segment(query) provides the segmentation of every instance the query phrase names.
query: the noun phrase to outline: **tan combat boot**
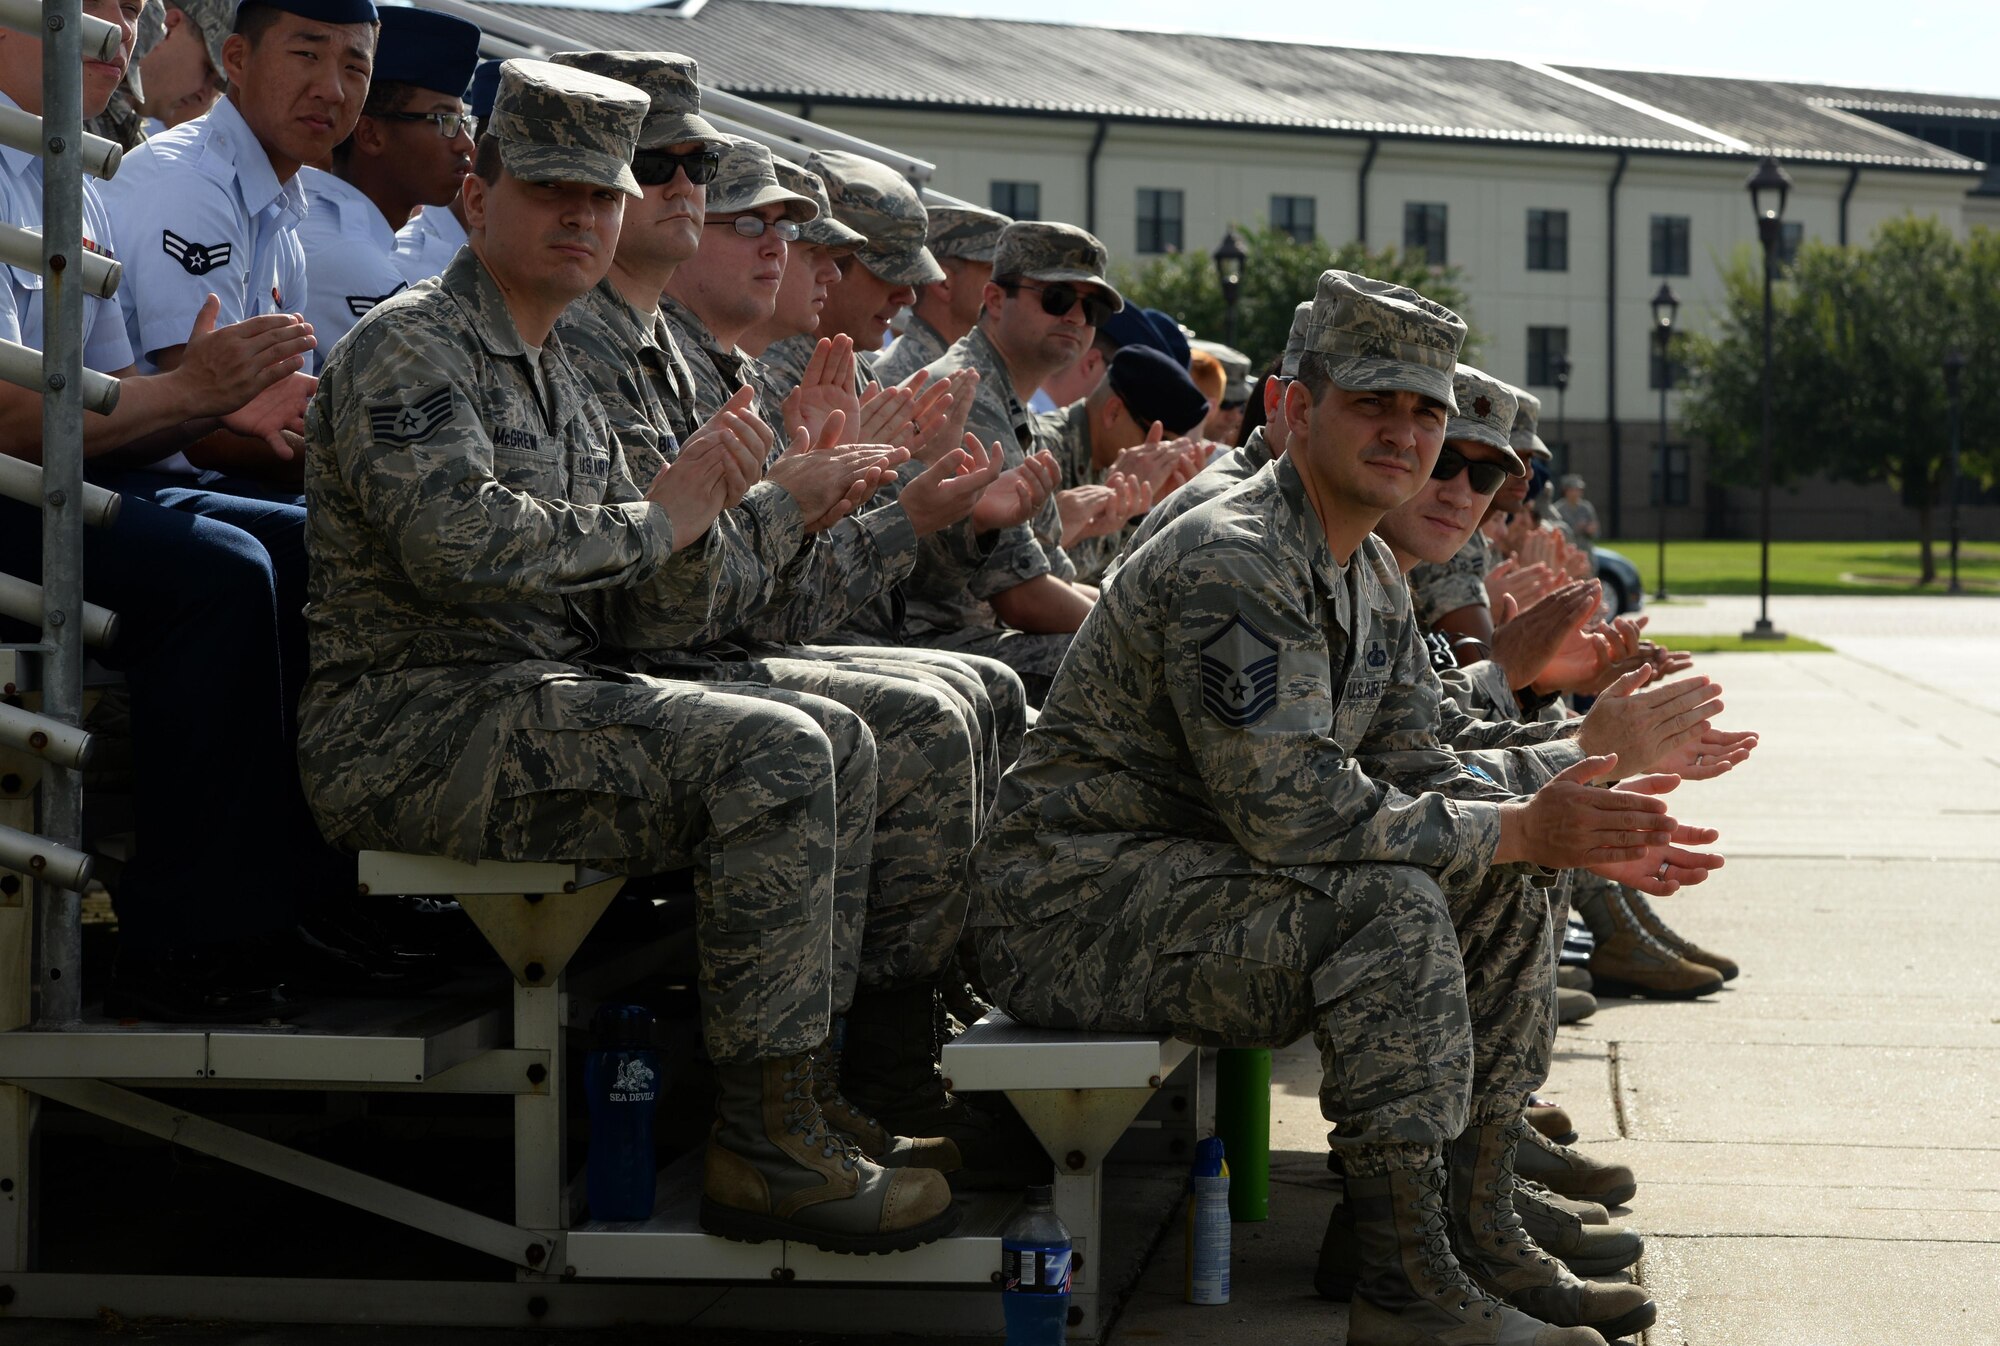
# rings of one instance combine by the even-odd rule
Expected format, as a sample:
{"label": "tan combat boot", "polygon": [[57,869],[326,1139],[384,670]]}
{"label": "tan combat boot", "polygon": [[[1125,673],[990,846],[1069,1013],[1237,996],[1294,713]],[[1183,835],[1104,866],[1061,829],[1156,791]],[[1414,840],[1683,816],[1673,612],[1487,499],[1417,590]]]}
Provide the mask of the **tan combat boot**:
{"label": "tan combat boot", "polygon": [[1444,1201],[1445,1171],[1436,1159],[1427,1168],[1345,1180],[1359,1267],[1349,1314],[1347,1346],[1604,1346],[1604,1337],[1588,1327],[1555,1327],[1490,1298],[1469,1279],[1452,1253]]}
{"label": "tan combat boot", "polygon": [[[1529,1194],[1538,1202],[1552,1207],[1579,1220],[1584,1225],[1602,1226],[1610,1223],[1607,1208],[1596,1202],[1563,1196],[1544,1185],[1523,1176],[1516,1167],[1516,1192]],[[1559,1145],[1573,1143],[1558,1140]]]}
{"label": "tan combat boot", "polygon": [[1515,1209],[1531,1239],[1580,1276],[1608,1275],[1630,1266],[1645,1252],[1642,1236],[1621,1226],[1586,1223],[1572,1207],[1583,1204],[1602,1214],[1602,1208],[1588,1203],[1566,1203],[1538,1185],[1517,1181],[1513,1197]]}
{"label": "tan combat boot", "polygon": [[870,1159],[885,1168],[917,1168],[949,1173],[960,1167],[961,1159],[952,1141],[938,1137],[911,1138],[891,1134],[881,1123],[852,1103],[840,1092],[840,1027],[838,1023],[826,1046],[813,1054],[813,1093],[828,1124]]}
{"label": "tan combat boot", "polygon": [[1594,989],[1592,979],[1588,970],[1584,967],[1572,964],[1559,964],[1556,973],[1556,982],[1559,987],[1589,992]]}
{"label": "tan combat boot", "polygon": [[1455,1253],[1466,1272],[1480,1287],[1544,1321],[1565,1326],[1589,1326],[1610,1340],[1645,1329],[1655,1321],[1657,1309],[1640,1286],[1583,1281],[1538,1245],[1527,1233],[1514,1204],[1513,1154],[1517,1135],[1526,1129],[1517,1118],[1504,1123],[1470,1126],[1449,1148],[1450,1213]]}
{"label": "tan combat boot", "polygon": [[1580,1021],[1591,1016],[1597,1008],[1597,1001],[1590,992],[1559,987],[1556,989],[1557,1011],[1557,1021],[1560,1026]]}
{"label": "tan combat boot", "polygon": [[1624,900],[1640,924],[1659,941],[1688,961],[1714,968],[1726,982],[1735,980],[1740,973],[1740,966],[1733,960],[1706,950],[1673,931],[1663,920],[1644,894],[1629,888],[1622,892]]}
{"label": "tan combat boot", "polygon": [[1713,968],[1684,957],[1654,937],[1624,904],[1621,890],[1613,888],[1591,894],[1578,900],[1575,907],[1588,923],[1596,942],[1588,967],[1598,992],[1607,995],[1633,995],[1657,998],[1693,998],[1721,990],[1724,978]]}
{"label": "tan combat boot", "polygon": [[1606,1207],[1622,1206],[1636,1194],[1636,1180],[1630,1168],[1621,1164],[1609,1164],[1594,1160],[1573,1149],[1559,1145],[1530,1128],[1525,1128],[1516,1148],[1515,1167],[1520,1176],[1544,1185],[1561,1195],[1595,1202]]}
{"label": "tan combat boot", "polygon": [[837,1253],[874,1253],[906,1250],[940,1238],[957,1226],[960,1216],[943,1175],[919,1168],[884,1169],[839,1137],[827,1125],[813,1091],[813,1060],[806,1054],[717,1067],[717,1117],[708,1142],[700,1223],[706,1231],[740,1241],[797,1240]]}
{"label": "tan combat boot", "polygon": [[1573,1121],[1567,1111],[1559,1105],[1531,1094],[1525,1109],[1525,1115],[1530,1125],[1544,1135],[1561,1143],[1572,1143],[1577,1134]]}

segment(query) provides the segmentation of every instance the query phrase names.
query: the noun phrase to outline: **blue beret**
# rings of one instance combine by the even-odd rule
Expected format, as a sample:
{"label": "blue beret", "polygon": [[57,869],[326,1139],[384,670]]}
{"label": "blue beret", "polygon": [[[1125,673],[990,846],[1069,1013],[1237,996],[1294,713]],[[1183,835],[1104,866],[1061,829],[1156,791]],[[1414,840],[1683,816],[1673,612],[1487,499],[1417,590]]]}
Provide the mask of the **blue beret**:
{"label": "blue beret", "polygon": [[1158,337],[1154,344],[1164,351],[1185,369],[1190,365],[1192,351],[1177,321],[1169,315],[1157,309],[1144,309],[1145,317],[1153,326]]}
{"label": "blue beret", "polygon": [[477,66],[481,31],[476,24],[442,12],[405,6],[392,6],[380,10],[380,31],[372,79],[378,83],[403,83],[439,93],[456,94],[465,89]]}
{"label": "blue beret", "polygon": [[261,5],[317,22],[332,24],[347,24],[376,23],[380,17],[372,0],[244,0],[238,5],[237,20],[240,25],[242,13],[256,5]]}
{"label": "blue beret", "polygon": [[1129,303],[1125,308],[1105,319],[1097,328],[1097,334],[1117,349],[1140,343],[1161,349],[1157,333],[1140,308]]}
{"label": "blue beret", "polygon": [[1137,344],[1120,349],[1111,361],[1108,374],[1109,385],[1142,428],[1159,420],[1169,435],[1179,436],[1199,424],[1209,411],[1209,401],[1195,385],[1187,369],[1153,346]]}
{"label": "blue beret", "polygon": [[466,100],[471,114],[483,126],[490,116],[499,80],[502,60],[495,58],[480,62],[472,74]]}

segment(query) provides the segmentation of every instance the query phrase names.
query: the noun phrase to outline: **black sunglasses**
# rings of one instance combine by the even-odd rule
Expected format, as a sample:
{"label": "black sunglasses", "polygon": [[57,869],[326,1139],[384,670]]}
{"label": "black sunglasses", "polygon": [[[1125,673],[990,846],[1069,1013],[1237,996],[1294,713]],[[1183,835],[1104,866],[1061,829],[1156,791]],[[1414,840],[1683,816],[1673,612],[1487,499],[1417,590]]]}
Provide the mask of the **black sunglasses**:
{"label": "black sunglasses", "polygon": [[718,176],[721,163],[720,150],[705,149],[681,154],[660,150],[642,150],[633,155],[632,170],[635,178],[641,186],[663,185],[671,182],[677,172],[685,172],[691,185],[708,185]]}
{"label": "black sunglasses", "polygon": [[1433,480],[1450,481],[1462,471],[1467,472],[1470,485],[1477,494],[1487,495],[1496,492],[1508,474],[1506,466],[1501,462],[1471,460],[1449,444],[1441,449],[1431,474]]}
{"label": "black sunglasses", "polygon": [[1071,283],[1036,284],[1025,282],[1013,282],[1013,288],[1039,292],[1042,311],[1046,314],[1059,317],[1068,314],[1079,302],[1083,303],[1085,322],[1094,327],[1099,326],[1116,312],[1110,301],[1095,293],[1086,293]]}

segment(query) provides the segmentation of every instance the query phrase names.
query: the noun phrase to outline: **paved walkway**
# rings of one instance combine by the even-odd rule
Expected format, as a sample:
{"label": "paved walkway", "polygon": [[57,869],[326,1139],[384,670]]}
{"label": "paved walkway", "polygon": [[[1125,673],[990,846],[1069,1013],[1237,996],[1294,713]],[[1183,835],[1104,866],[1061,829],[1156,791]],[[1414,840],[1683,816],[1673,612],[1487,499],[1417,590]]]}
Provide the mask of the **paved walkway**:
{"label": "paved walkway", "polygon": [[[1641,1187],[1624,1219],[1649,1240],[1638,1274],[1662,1307],[1645,1346],[1889,1346],[2000,1341],[2000,827],[2000,600],[1786,598],[1773,603],[1774,622],[1837,647],[1831,655],[1713,655],[1700,663],[1727,691],[1726,723],[1763,730],[1765,743],[1747,768],[1676,798],[1681,814],[1722,828],[1730,866],[1708,884],[1659,904],[1670,923],[1743,963],[1745,974],[1722,994],[1696,1004],[1608,1001],[1590,1021],[1562,1030],[1550,1092],[1577,1116],[1584,1150],[1633,1165]],[[1121,1342],[1341,1341],[1346,1314],[1311,1294],[1312,1261],[1332,1195],[1315,1095],[1317,1063],[1309,1044],[1281,1054],[1275,1066],[1273,1219],[1236,1227],[1235,1302],[1219,1309],[1180,1304],[1181,1235],[1170,1230],[1111,1340]],[[1657,608],[1658,630],[1740,631],[1755,614],[1755,599]]]}

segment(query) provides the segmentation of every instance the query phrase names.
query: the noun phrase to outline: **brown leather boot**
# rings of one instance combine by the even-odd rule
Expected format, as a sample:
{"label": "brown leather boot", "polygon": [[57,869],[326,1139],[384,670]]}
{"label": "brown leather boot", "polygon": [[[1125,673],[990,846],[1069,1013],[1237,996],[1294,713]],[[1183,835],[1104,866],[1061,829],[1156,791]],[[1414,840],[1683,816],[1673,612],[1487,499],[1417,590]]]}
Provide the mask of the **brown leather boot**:
{"label": "brown leather boot", "polygon": [[[1593,1201],[1568,1197],[1555,1192],[1543,1184],[1522,1176],[1517,1166],[1516,1178],[1516,1193],[1527,1192],[1540,1203],[1554,1207],[1568,1215],[1573,1216],[1585,1225],[1603,1226],[1610,1223],[1608,1211],[1605,1206]],[[1573,1142],[1558,1141],[1559,1145]],[[1520,1157],[1517,1151],[1517,1165]]]}
{"label": "brown leather boot", "polygon": [[1561,1195],[1595,1202],[1606,1207],[1622,1206],[1636,1194],[1637,1184],[1631,1169],[1625,1165],[1603,1163],[1565,1146],[1561,1146],[1529,1128],[1523,1128],[1523,1134],[1516,1149],[1515,1164],[1520,1175],[1545,1185]]}
{"label": "brown leather boot", "polygon": [[1449,1147],[1450,1217],[1455,1254],[1474,1284],[1544,1321],[1564,1326],[1589,1326],[1609,1340],[1645,1329],[1656,1319],[1657,1309],[1641,1286],[1583,1281],[1531,1239],[1514,1204],[1515,1181],[1513,1159],[1517,1137],[1528,1130],[1517,1117],[1504,1123],[1471,1126]]}
{"label": "brown leather boot", "polygon": [[1599,995],[1683,999],[1710,994],[1723,988],[1723,977],[1715,969],[1682,956],[1652,935],[1625,904],[1621,888],[1608,888],[1577,899],[1576,908],[1591,929],[1596,942],[1588,967]]}
{"label": "brown leather boot", "polygon": [[1714,968],[1726,982],[1735,980],[1740,973],[1740,966],[1733,960],[1700,947],[1671,929],[1663,920],[1644,894],[1629,888],[1623,891],[1624,900],[1637,920],[1659,941],[1689,961]]}
{"label": "brown leather boot", "polygon": [[1347,1346],[1604,1346],[1604,1338],[1589,1327],[1555,1327],[1492,1299],[1469,1279],[1452,1253],[1444,1199],[1446,1181],[1443,1165],[1434,1159],[1426,1168],[1345,1180],[1358,1268],[1349,1315]]}
{"label": "brown leather boot", "polygon": [[876,1164],[829,1129],[813,1091],[813,1060],[808,1054],[717,1067],[717,1116],[708,1141],[700,1222],[706,1231],[739,1241],[798,1240],[837,1253],[874,1253],[907,1250],[941,1237],[957,1226],[960,1216],[943,1175],[919,1168],[888,1169]]}
{"label": "brown leather boot", "polygon": [[1573,1272],[1581,1276],[1607,1275],[1630,1266],[1644,1253],[1642,1236],[1621,1226],[1586,1223],[1564,1203],[1544,1198],[1555,1195],[1538,1186],[1517,1181],[1513,1196],[1514,1207],[1530,1237],[1546,1251],[1560,1259]]}
{"label": "brown leather boot", "polygon": [[953,1142],[941,1137],[910,1138],[891,1134],[881,1123],[848,1100],[840,1091],[840,1026],[837,1021],[835,1031],[821,1050],[813,1054],[813,1091],[828,1125],[869,1158],[884,1168],[912,1167],[948,1173],[960,1167],[961,1159]]}

